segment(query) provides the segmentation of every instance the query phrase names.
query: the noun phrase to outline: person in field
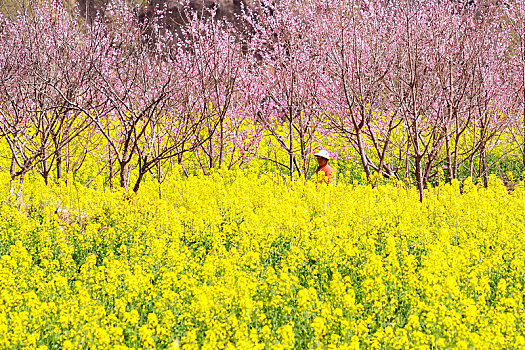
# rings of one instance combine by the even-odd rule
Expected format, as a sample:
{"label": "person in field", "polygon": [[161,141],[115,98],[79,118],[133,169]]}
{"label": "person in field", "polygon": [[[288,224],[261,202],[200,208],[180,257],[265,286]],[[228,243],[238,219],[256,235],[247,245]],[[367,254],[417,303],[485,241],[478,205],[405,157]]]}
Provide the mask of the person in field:
{"label": "person in field", "polygon": [[316,158],[318,163],[318,167],[316,170],[316,183],[327,183],[325,184],[333,183],[335,179],[335,171],[328,163],[330,156],[329,152],[325,150],[321,150],[314,154]]}

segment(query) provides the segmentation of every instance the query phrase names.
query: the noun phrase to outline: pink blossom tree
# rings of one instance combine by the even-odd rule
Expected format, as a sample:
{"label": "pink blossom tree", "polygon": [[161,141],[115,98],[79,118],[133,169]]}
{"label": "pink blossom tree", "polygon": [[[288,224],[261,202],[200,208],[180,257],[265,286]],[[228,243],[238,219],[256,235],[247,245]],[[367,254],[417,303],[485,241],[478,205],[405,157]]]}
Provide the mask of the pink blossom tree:
{"label": "pink blossom tree", "polygon": [[[393,43],[391,36],[393,29],[390,10],[380,1],[360,1],[342,2],[335,1],[327,3],[322,13],[318,33],[321,44],[318,51],[326,51],[322,66],[326,73],[323,85],[323,106],[330,129],[349,144],[356,151],[367,178],[373,169],[388,176],[395,175],[385,160],[390,141],[390,133],[397,125],[395,114],[386,119],[381,119],[378,111],[390,106],[385,103],[384,80],[391,67],[390,63]],[[374,152],[380,161],[375,165],[369,152]]]}
{"label": "pink blossom tree", "polygon": [[421,202],[424,197],[424,187],[430,176],[432,167],[436,159],[444,140],[444,135],[442,125],[444,111],[438,100],[438,81],[432,73],[432,55],[430,50],[432,35],[431,24],[434,19],[435,13],[439,13],[439,5],[432,3],[403,1],[399,3],[393,20],[398,24],[394,33],[396,43],[394,50],[392,63],[393,67],[386,78],[386,87],[389,93],[392,104],[401,114],[406,135],[405,144],[398,148],[406,155],[406,176],[414,175]]}
{"label": "pink blossom tree", "polygon": [[[252,67],[252,77],[254,85],[249,96],[250,107],[256,117],[257,122],[277,141],[279,145],[288,155],[288,164],[282,164],[289,172],[291,180],[294,181],[295,170],[300,176],[308,173],[313,144],[322,121],[319,107],[320,70],[322,57],[318,49],[316,33],[312,29],[315,23],[317,6],[301,1],[295,1],[275,4],[268,1],[247,21],[253,25],[252,49],[259,59]],[[276,158],[272,162],[279,162]]]}
{"label": "pink blossom tree", "polygon": [[507,71],[505,76],[509,87],[507,91],[511,100],[510,111],[514,112],[517,116],[521,115],[521,123],[517,120],[510,130],[513,134],[516,142],[521,152],[523,165],[525,167],[525,1],[521,0],[517,0],[504,3],[501,7],[502,17],[498,19],[504,35],[501,45],[506,47],[506,54],[507,60],[505,65]]}
{"label": "pink blossom tree", "polygon": [[[21,14],[6,26],[2,41],[4,47],[6,78],[1,81],[3,105],[0,124],[5,138],[11,150],[12,161],[11,172],[12,177],[22,176],[36,165],[47,184],[51,169],[56,161],[57,179],[62,177],[63,150],[79,137],[84,136],[90,126],[90,122],[81,118],[75,105],[82,103],[90,98],[87,82],[90,78],[90,70],[86,63],[85,56],[88,48],[84,46],[84,34],[76,21],[67,16],[62,6],[54,4],[44,4],[40,7],[34,8],[31,16]],[[69,159],[66,154],[66,165]]]}
{"label": "pink blossom tree", "polygon": [[191,64],[191,73],[186,75],[185,84],[190,84],[198,101],[196,107],[196,112],[202,117],[203,123],[201,131],[198,135],[200,146],[196,151],[198,163],[204,172],[212,168],[221,167],[224,163],[227,149],[231,146],[235,134],[239,132],[238,128],[242,121],[243,115],[240,103],[242,93],[239,89],[239,84],[245,71],[245,62],[242,50],[242,46],[237,29],[233,24],[216,18],[216,8],[207,10],[203,9],[207,13],[197,13],[187,6],[182,13],[186,19],[180,30],[180,34],[177,41],[181,50],[179,54],[184,56]]}
{"label": "pink blossom tree", "polygon": [[127,189],[130,183],[132,171],[136,169],[133,190],[137,192],[145,175],[155,169],[158,182],[162,180],[161,163],[189,151],[193,151],[205,141],[199,138],[207,116],[198,112],[199,92],[191,82],[195,72],[195,62],[190,54],[181,47],[169,47],[172,39],[168,31],[161,32],[161,27],[153,25],[153,31],[146,31],[144,26],[137,21],[134,13],[124,3],[116,2],[106,10],[112,15],[112,21],[104,36],[105,48],[96,67],[97,74],[94,85],[97,94],[107,100],[106,113],[100,114],[86,111],[97,127],[100,134],[107,140],[109,151],[116,158],[119,168],[120,186]]}

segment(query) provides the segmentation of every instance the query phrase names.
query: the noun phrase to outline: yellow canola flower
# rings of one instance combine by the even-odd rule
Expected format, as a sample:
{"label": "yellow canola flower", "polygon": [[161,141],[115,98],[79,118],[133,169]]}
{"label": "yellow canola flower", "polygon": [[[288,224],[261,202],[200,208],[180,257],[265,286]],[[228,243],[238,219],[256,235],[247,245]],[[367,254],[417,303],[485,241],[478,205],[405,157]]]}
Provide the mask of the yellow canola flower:
{"label": "yellow canola flower", "polygon": [[247,172],[219,170],[208,176],[168,176],[161,186],[162,199],[156,182],[147,180],[137,195],[123,200],[123,191],[109,191],[101,185],[91,189],[75,183],[46,186],[36,179],[27,179],[20,202],[11,197],[9,179],[0,178],[0,246],[0,348],[199,349],[289,349],[296,348],[357,349],[525,348],[523,299],[525,256],[525,189],[518,187],[510,194],[501,182],[492,177],[487,188],[469,182],[445,184],[427,188],[422,204],[414,187],[378,179],[373,184],[357,185],[339,178],[336,186],[316,186],[315,181],[289,183]]}

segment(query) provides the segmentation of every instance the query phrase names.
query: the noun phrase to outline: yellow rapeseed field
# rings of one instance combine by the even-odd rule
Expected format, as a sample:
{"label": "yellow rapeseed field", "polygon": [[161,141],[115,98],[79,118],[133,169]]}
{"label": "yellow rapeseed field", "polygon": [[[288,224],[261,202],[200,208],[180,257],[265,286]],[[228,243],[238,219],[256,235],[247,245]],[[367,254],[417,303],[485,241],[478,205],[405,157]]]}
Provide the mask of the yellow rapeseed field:
{"label": "yellow rapeseed field", "polygon": [[95,182],[91,189],[72,183],[46,186],[36,179],[26,181],[21,199],[16,197],[6,174],[0,176],[0,349],[126,349],[130,348],[211,349],[369,349],[464,349],[525,348],[525,315],[523,295],[525,283],[525,191],[521,182],[511,194],[500,181],[492,177],[488,189],[468,182],[447,184],[428,189],[423,203],[419,203],[417,189],[397,182],[361,185],[345,180],[344,174],[339,174],[337,185],[331,187],[297,180],[293,186],[281,179],[246,171],[218,171],[209,176],[181,177],[173,175],[162,186],[162,200],[156,183],[149,179],[135,197],[120,191],[111,192]]}

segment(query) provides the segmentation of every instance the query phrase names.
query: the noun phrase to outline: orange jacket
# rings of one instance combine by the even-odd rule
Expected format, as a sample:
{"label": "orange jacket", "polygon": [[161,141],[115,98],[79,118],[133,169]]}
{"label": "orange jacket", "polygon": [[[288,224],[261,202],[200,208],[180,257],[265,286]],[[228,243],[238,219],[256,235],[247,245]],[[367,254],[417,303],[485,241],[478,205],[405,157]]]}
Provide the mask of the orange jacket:
{"label": "orange jacket", "polygon": [[[335,170],[327,164],[326,165],[322,167],[318,167],[316,171],[316,183],[319,183],[324,182],[328,184],[332,182],[334,180],[334,176]],[[324,172],[324,176],[320,176],[322,175],[318,173],[320,172]]]}

